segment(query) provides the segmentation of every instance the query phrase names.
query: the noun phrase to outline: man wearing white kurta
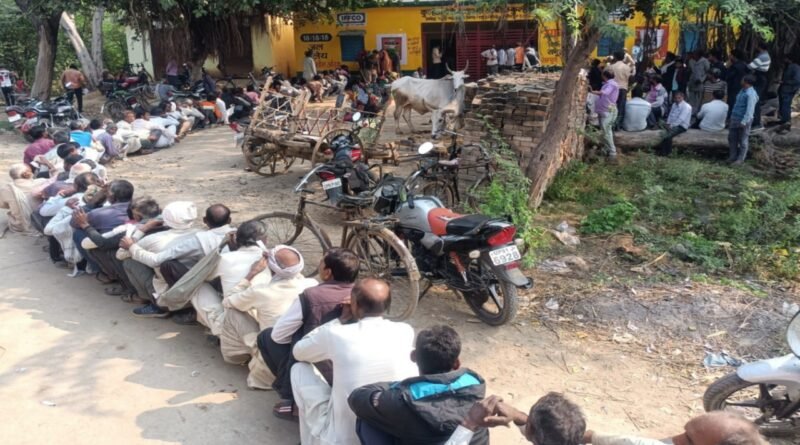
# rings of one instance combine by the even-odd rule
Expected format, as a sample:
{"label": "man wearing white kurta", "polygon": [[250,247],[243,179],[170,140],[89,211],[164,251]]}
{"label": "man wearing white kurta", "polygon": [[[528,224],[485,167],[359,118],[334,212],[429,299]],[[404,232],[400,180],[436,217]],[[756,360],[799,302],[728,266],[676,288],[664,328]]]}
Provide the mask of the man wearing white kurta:
{"label": "man wearing white kurta", "polygon": [[[278,318],[285,313],[290,306],[304,290],[318,284],[317,280],[303,277],[304,262],[300,252],[289,246],[279,245],[269,251],[269,259],[263,258],[253,264],[248,275],[221,301],[225,309],[220,335],[220,346],[223,357],[227,362],[239,364],[249,360],[250,373],[247,380],[250,388],[270,389],[274,378],[261,357],[256,344],[257,335],[261,331],[274,326]],[[270,281],[270,270],[272,274]]]}
{"label": "man wearing white kurta", "polygon": [[[347,325],[335,320],[316,328],[296,344],[293,350],[294,357],[299,361],[291,368],[291,382],[299,415],[301,445],[347,445],[359,443],[355,430],[356,418],[349,406],[347,399],[351,391],[363,385],[380,381],[398,381],[417,374],[409,354],[413,348],[414,334],[413,328],[406,324],[385,320],[382,316],[390,302],[389,285],[376,279],[363,279],[353,287],[349,312],[356,321]],[[334,380],[331,388],[311,364],[325,360],[332,360]]]}
{"label": "man wearing white kurta", "polygon": [[[197,289],[192,297],[191,302],[197,312],[197,321],[210,329],[213,335],[220,335],[224,314],[223,297],[230,295],[239,283],[248,276],[252,265],[259,262],[265,252],[258,244],[266,242],[266,225],[260,221],[247,221],[237,229],[236,237],[237,251],[222,253],[218,264],[214,272],[206,278],[206,282],[220,277],[222,295],[208,283],[203,284]],[[259,275],[265,275],[266,280],[271,279],[270,270],[265,270]]]}

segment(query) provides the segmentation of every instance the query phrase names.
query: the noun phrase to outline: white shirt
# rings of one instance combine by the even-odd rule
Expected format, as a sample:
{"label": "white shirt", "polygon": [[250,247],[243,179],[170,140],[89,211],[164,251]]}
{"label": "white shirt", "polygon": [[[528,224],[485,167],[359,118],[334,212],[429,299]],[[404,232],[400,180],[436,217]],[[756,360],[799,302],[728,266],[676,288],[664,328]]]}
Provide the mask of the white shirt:
{"label": "white shirt", "polygon": [[274,326],[271,335],[272,340],[278,344],[290,344],[294,333],[302,326],[303,320],[303,313],[299,298],[293,300],[293,301],[285,312],[279,317]]}
{"label": "white shirt", "polygon": [[671,127],[680,126],[687,130],[689,129],[691,124],[692,108],[685,99],[681,103],[673,103],[667,122]]}
{"label": "white shirt", "polygon": [[501,49],[497,51],[497,56],[498,64],[502,66],[508,65],[507,64],[507,54],[506,50]]}
{"label": "white shirt", "polygon": [[410,325],[386,320],[381,317],[369,317],[352,324],[343,325],[337,320],[324,324],[308,334],[293,347],[293,355],[298,361],[312,363],[328,360],[333,361],[333,372],[335,376],[328,405],[328,418],[325,427],[319,435],[323,443],[348,445],[360,443],[355,432],[356,418],[348,404],[347,398],[354,389],[367,384],[384,381],[398,381],[418,375],[418,371],[410,359],[410,354],[413,348],[414,330]]}
{"label": "white shirt", "polygon": [[154,126],[151,122],[151,121],[146,120],[139,118],[141,119],[136,119],[132,124],[133,131],[134,130],[150,130],[155,127]]}
{"label": "white shirt", "polygon": [[160,252],[151,252],[144,249],[137,243],[131,246],[129,250],[133,259],[154,269],[160,266],[164,262],[177,259],[188,266],[192,266],[219,245],[226,234],[233,230],[229,224],[221,227],[187,235],[182,236],[174,240]]}
{"label": "white shirt", "polygon": [[481,53],[481,56],[487,60],[486,64],[488,65],[486,66],[494,66],[498,64],[497,55],[497,51],[494,49],[489,48],[491,49],[486,50]]}
{"label": "white shirt", "polygon": [[0,70],[0,87],[6,88],[14,86],[13,85],[10,71],[6,70],[7,69],[4,69]]}
{"label": "white shirt", "polygon": [[701,130],[715,132],[724,130],[729,108],[728,104],[721,100],[716,99],[703,105],[697,115],[700,120],[699,126]]}
{"label": "white shirt", "polygon": [[231,307],[251,314],[258,321],[261,330],[274,326],[279,318],[286,312],[293,302],[298,301],[298,297],[305,289],[318,285],[317,281],[299,274],[291,278],[271,277],[263,273],[256,276],[251,282],[243,278],[231,291],[223,301],[223,305],[227,308]]}
{"label": "white shirt", "polygon": [[507,61],[508,65],[514,65],[516,53],[515,48],[509,48],[506,50],[507,56]]}
{"label": "white shirt", "polygon": [[625,108],[625,114],[623,122],[623,128],[625,131],[632,132],[642,131],[646,129],[647,125],[647,119],[651,112],[651,104],[643,99],[637,97],[627,101]]}
{"label": "white shirt", "polygon": [[[642,438],[630,436],[609,436],[601,435],[594,433],[592,439],[592,445],[665,445],[672,444],[672,440],[666,441],[659,441],[654,439]],[[445,445],[468,445],[475,433],[460,425],[454,431]]]}

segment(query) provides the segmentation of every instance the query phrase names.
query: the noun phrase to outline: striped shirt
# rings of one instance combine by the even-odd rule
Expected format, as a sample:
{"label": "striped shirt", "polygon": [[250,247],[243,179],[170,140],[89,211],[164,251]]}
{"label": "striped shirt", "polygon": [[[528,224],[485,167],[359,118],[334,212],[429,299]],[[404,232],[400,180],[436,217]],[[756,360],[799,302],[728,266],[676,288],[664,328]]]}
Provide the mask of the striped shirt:
{"label": "striped shirt", "polygon": [[752,70],[764,73],[768,72],[771,63],[771,59],[769,54],[767,51],[763,51],[754,58],[752,62],[747,66]]}
{"label": "striped shirt", "polygon": [[710,102],[714,100],[713,93],[716,91],[722,91],[724,95],[727,91],[727,83],[724,81],[718,79],[715,83],[709,80],[704,83],[703,88],[703,96],[702,103],[704,104]]}

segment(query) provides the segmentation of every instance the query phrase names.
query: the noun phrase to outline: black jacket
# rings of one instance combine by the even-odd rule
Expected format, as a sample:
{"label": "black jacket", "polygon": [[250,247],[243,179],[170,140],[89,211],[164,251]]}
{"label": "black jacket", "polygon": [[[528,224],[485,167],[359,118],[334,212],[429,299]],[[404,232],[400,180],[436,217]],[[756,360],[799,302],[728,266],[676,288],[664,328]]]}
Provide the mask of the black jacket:
{"label": "black jacket", "polygon": [[[468,369],[460,369],[449,373],[429,375],[411,378],[398,383],[379,383],[363,386],[353,391],[348,398],[349,405],[358,418],[394,437],[396,445],[440,445],[445,443],[456,428],[463,420],[474,403],[483,399],[485,395],[485,382],[477,373]],[[470,445],[489,445],[489,435],[487,429],[479,429],[473,437]],[[373,394],[380,393],[375,407],[372,402]]]}

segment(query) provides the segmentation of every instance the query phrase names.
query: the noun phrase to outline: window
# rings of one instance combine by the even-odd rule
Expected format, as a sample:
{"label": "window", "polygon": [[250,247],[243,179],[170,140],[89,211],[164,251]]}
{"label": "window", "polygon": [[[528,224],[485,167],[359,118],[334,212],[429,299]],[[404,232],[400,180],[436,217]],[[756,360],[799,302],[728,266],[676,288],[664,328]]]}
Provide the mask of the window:
{"label": "window", "polygon": [[682,30],[681,35],[681,54],[686,54],[693,51],[697,50],[700,46],[700,42],[704,37],[704,33],[700,30]]}
{"label": "window", "polygon": [[613,55],[614,51],[623,50],[624,46],[624,39],[619,39],[617,40],[610,37],[602,36],[598,42],[597,53],[597,57],[607,57]]}
{"label": "window", "polygon": [[365,48],[363,35],[340,35],[342,62],[356,62],[359,54]]}

